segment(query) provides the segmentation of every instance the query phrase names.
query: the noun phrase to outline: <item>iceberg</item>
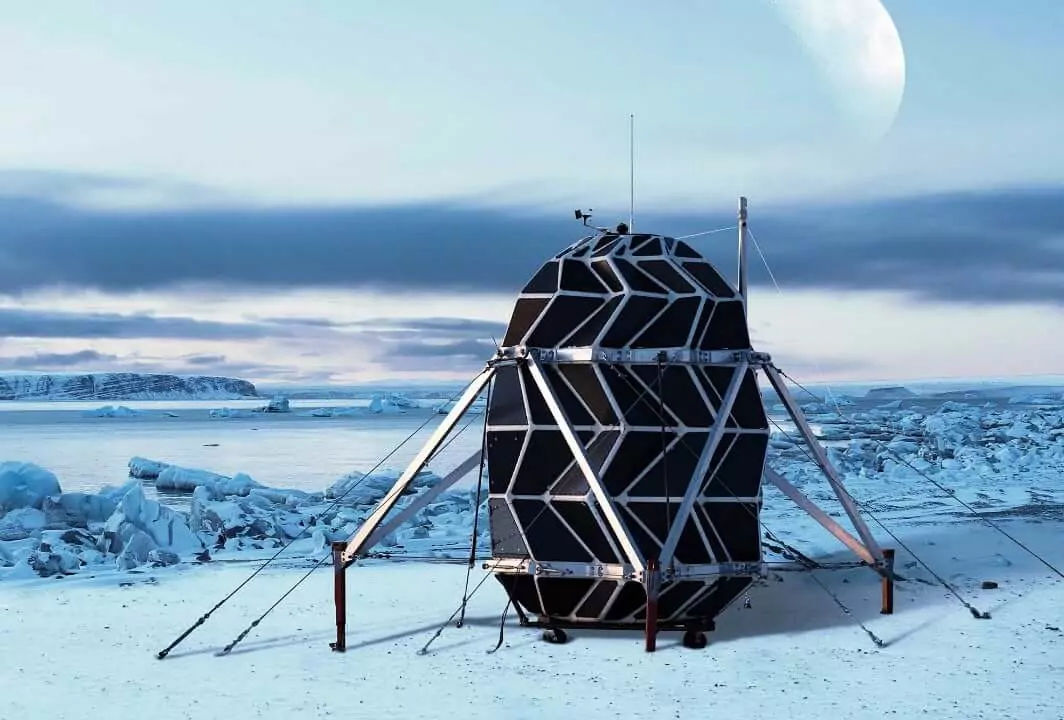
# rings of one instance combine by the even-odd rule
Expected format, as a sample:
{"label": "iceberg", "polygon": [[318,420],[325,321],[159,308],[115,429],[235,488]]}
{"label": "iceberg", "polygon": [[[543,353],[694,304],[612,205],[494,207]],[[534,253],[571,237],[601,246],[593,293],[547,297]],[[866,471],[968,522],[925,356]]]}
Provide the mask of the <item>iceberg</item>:
{"label": "iceberg", "polygon": [[47,497],[61,493],[59,482],[53,473],[32,463],[12,462],[0,462],[0,513],[23,508],[41,509]]}
{"label": "iceberg", "polygon": [[85,411],[82,415],[85,417],[110,418],[123,417],[132,417],[142,415],[143,413],[125,406],[115,406],[108,405],[97,409]]}

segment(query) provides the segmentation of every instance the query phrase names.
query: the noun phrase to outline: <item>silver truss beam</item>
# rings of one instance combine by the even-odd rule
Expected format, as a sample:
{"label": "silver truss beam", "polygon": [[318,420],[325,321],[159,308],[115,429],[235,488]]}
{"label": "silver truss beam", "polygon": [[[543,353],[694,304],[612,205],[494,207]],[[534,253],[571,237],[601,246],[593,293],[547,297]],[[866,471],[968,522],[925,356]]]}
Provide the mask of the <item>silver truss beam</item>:
{"label": "silver truss beam", "polygon": [[629,562],[642,573],[646,569],[645,561],[627,530],[626,526],[620,518],[611,498],[587,458],[582,444],[560,405],[541,368],[535,358],[529,357],[527,362],[531,375],[571,451],[608,523],[616,535]]}
{"label": "silver truss beam", "polygon": [[717,365],[734,365],[744,361],[756,367],[771,362],[770,354],[749,350],[704,350],[685,348],[649,348],[627,349],[605,348],[593,345],[576,347],[534,348],[523,346],[512,346],[499,349],[492,362],[497,364],[510,363],[531,357],[544,364],[563,363],[646,364],[656,365],[662,362],[661,353],[665,353],[664,364]]}
{"label": "silver truss beam", "polygon": [[[623,581],[640,579],[638,569],[629,564],[540,561],[523,558],[492,558],[483,562],[482,567],[495,573],[529,575],[544,577],[587,578],[599,578]],[[662,570],[663,578],[669,580],[720,575],[734,575],[749,576],[762,574],[766,566],[761,562],[741,563],[677,564],[672,571]]]}
{"label": "silver truss beam", "polygon": [[404,490],[442,444],[469,408],[484,389],[495,373],[495,367],[486,367],[470,384],[459,399],[454,407],[447,415],[390,490],[374,509],[348,542],[342,556],[345,565],[353,561],[359,553],[364,551],[366,543],[401,497]]}
{"label": "silver truss beam", "polygon": [[831,487],[865,546],[877,562],[883,561],[883,553],[838,474],[808,423],[802,411],[793,398],[776,368],[770,362],[762,367],[766,375],[812,453],[815,460]]}
{"label": "silver truss beam", "polygon": [[694,506],[695,501],[702,491],[702,484],[717,448],[727,428],[727,422],[745,376],[748,365],[744,360],[736,368],[716,416],[710,436],[702,451],[666,539],[662,547],[660,562],[663,569],[673,566],[673,556],[684,527]]}
{"label": "silver truss beam", "polygon": [[[356,554],[370,551],[388,535],[411,520],[417,513],[468,474],[479,466],[482,454],[480,450],[473,453],[446,475],[436,484],[409,502],[406,506],[387,521],[379,525],[371,534],[363,546],[357,549]],[[474,512],[478,512],[480,508],[474,508]]]}
{"label": "silver truss beam", "polygon": [[764,470],[764,478],[773,484],[802,509],[865,562],[875,566],[876,561],[869,549],[853,536],[783,476],[767,465]]}

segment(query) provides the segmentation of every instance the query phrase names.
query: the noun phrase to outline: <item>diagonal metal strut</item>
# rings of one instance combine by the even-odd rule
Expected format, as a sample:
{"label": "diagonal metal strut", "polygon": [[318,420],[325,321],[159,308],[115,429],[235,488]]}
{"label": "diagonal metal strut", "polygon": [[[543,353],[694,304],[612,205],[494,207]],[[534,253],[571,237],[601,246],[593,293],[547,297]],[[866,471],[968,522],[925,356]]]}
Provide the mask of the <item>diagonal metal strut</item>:
{"label": "diagonal metal strut", "polygon": [[366,519],[348,542],[342,556],[343,564],[350,564],[365,547],[370,537],[382,522],[401,497],[402,493],[441,445],[486,386],[495,373],[495,367],[486,367],[472,382],[426,443],[407,467],[390,490]]}
{"label": "diagonal metal strut", "polygon": [[883,553],[860,513],[854,501],[843,484],[837,471],[828,458],[824,449],[813,432],[800,408],[794,400],[776,368],[770,363],[766,363],[762,367],[766,375],[813,454],[814,458],[834,492],[865,546],[878,563],[883,561]]}
{"label": "diagonal metal strut", "polygon": [[582,445],[544,374],[542,368],[534,358],[528,357],[527,362],[531,375],[556,423],[559,427],[605,518],[616,535],[630,564],[642,572],[646,570],[646,563],[617,512],[616,508],[586,456]]}
{"label": "diagonal metal strut", "polygon": [[700,455],[690,482],[688,485],[661,552],[661,566],[667,569],[671,565],[675,550],[698,495],[702,492],[704,480],[715,453],[727,427],[727,423],[749,364],[743,360],[736,368],[717,413],[710,436]]}

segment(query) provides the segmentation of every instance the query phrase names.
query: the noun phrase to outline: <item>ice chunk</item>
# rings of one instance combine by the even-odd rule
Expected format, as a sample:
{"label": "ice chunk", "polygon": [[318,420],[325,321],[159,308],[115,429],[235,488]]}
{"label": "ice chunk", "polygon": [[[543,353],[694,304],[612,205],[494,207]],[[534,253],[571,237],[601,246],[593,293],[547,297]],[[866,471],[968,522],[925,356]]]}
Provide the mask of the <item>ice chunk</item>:
{"label": "ice chunk", "polygon": [[37,535],[46,525],[45,513],[38,509],[30,507],[18,508],[0,516],[0,541],[9,541],[20,540]]}
{"label": "ice chunk", "polygon": [[412,399],[401,393],[391,393],[388,397],[389,401],[396,406],[402,408],[418,408],[419,404],[417,400]]}
{"label": "ice chunk", "polygon": [[394,414],[404,411],[388,398],[378,395],[374,395],[370,402],[368,410],[373,414]]}
{"label": "ice chunk", "polygon": [[[155,544],[143,551],[144,557],[149,550],[159,547],[180,553],[197,552],[203,549],[203,544],[189,527],[183,515],[154,501],[146,499],[141,485],[137,483],[126,492],[115,511],[108,519],[98,545],[101,551],[119,554],[124,552],[129,544],[138,533],[145,533]],[[138,548],[146,547],[142,539]]]}
{"label": "ice chunk", "polygon": [[117,555],[115,562],[116,567],[123,570],[132,569],[148,562],[151,553],[157,549],[158,545],[152,537],[142,530],[134,530],[128,540],[125,541],[121,550]]}
{"label": "ice chunk", "polygon": [[[91,494],[76,492],[62,494],[46,498],[42,507],[48,525],[52,527],[87,527],[90,522],[104,522],[114,511],[123,492],[118,493],[108,487],[96,494]],[[128,491],[129,485],[124,490]]]}
{"label": "ice chunk", "polygon": [[223,482],[230,480],[230,478],[204,470],[185,468],[177,466],[167,466],[156,478],[156,489],[175,492],[192,492],[198,487],[203,486],[212,488]]}
{"label": "ice chunk", "polygon": [[290,413],[291,411],[290,404],[288,398],[284,396],[277,396],[272,398],[265,407],[261,408],[261,412],[270,413]]}
{"label": "ice chunk", "polygon": [[174,553],[170,551],[162,549],[155,549],[148,552],[148,561],[153,566],[157,567],[174,565],[180,562],[180,558]]}
{"label": "ice chunk", "polygon": [[322,407],[299,413],[299,415],[307,417],[348,417],[361,415],[367,412],[367,408],[355,407]]}
{"label": "ice chunk", "polygon": [[142,413],[125,406],[114,406],[108,405],[92,410],[88,410],[83,413],[84,417],[112,418],[121,417],[131,417],[141,415]]}
{"label": "ice chunk", "polygon": [[170,466],[169,464],[140,457],[132,457],[128,464],[130,476],[135,478],[144,479],[155,479],[164,470]]}
{"label": "ice chunk", "polygon": [[248,410],[223,407],[219,409],[211,409],[208,413],[210,417],[219,418],[247,418],[256,417],[256,412]]}
{"label": "ice chunk", "polygon": [[[343,498],[344,502],[352,504],[377,502],[394,484],[402,474],[396,470],[384,469],[373,473],[367,476],[358,472],[351,473],[333,484],[325,493],[326,499],[336,499]],[[440,481],[439,475],[423,469],[414,478],[404,494],[413,494]]]}
{"label": "ice chunk", "polygon": [[27,557],[28,565],[39,575],[45,577],[58,574],[69,574],[78,570],[82,565],[101,561],[101,556],[92,547],[94,540],[91,534],[83,530],[68,530],[64,531],[46,531],[42,533],[39,545]]}
{"label": "ice chunk", "polygon": [[0,514],[17,508],[30,507],[41,509],[45,498],[49,496],[59,494],[61,490],[58,480],[53,473],[32,463],[12,462],[0,462]]}

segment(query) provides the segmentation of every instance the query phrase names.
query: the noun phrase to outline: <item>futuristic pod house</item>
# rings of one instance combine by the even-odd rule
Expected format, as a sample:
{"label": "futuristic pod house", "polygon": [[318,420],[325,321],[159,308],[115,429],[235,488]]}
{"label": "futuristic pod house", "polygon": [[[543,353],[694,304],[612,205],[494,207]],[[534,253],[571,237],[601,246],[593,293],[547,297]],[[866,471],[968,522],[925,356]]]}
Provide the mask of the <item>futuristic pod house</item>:
{"label": "futuristic pod house", "polygon": [[[483,564],[505,588],[525,624],[547,627],[546,640],[565,641],[565,627],[645,628],[650,650],[659,629],[684,629],[684,645],[702,647],[716,617],[765,572],[759,520],[762,478],[773,483],[877,571],[889,577],[888,563],[768,355],[752,349],[746,319],[746,199],[739,200],[739,275],[734,286],[686,242],[656,235],[630,233],[624,225],[583,238],[545,263],[520,292],[503,343],[390,491],[336,557],[338,574],[468,472],[487,460],[492,558]],[[769,425],[754,372],[761,370],[777,392],[861,538],[855,538],[780,475],[765,465]],[[433,488],[392,513],[409,482],[447,438],[475,399],[488,392],[485,444]],[[344,648],[341,626],[335,649]]]}

